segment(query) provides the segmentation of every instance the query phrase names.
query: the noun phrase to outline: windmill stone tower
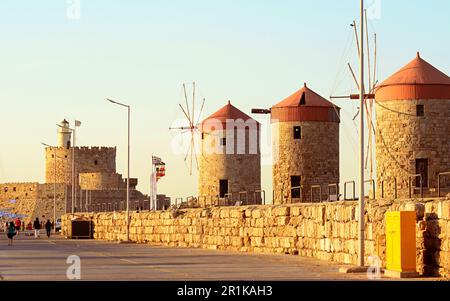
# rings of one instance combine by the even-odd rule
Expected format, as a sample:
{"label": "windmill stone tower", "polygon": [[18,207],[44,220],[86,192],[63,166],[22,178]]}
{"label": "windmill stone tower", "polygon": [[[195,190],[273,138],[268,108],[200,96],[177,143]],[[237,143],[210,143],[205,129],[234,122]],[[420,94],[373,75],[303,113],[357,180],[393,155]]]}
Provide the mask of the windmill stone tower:
{"label": "windmill stone tower", "polygon": [[[228,102],[228,104],[204,120],[199,126],[201,136],[199,160],[199,196],[202,197],[228,198],[234,200],[241,199],[243,202],[246,198],[249,203],[261,201],[259,197],[254,200],[254,192],[261,189],[261,165],[260,142],[260,124]],[[241,192],[247,192],[247,194],[240,193]]]}
{"label": "windmill stone tower", "polygon": [[[397,185],[397,198],[408,198],[411,184],[411,195],[420,194],[420,187],[423,186],[424,194],[433,193],[438,185],[438,173],[450,171],[450,78],[427,62],[417,52],[417,57],[378,86],[375,95],[377,103],[376,110],[377,129],[376,148],[377,172],[377,196],[382,197],[393,197]],[[441,178],[441,187],[450,187],[450,180],[448,176]],[[421,175],[422,185],[419,177],[414,175]]]}
{"label": "windmill stone tower", "polygon": [[340,108],[336,106],[310,89],[305,83],[304,87],[274,106],[270,110],[258,109],[251,110],[255,114],[271,114],[272,132],[273,169],[273,176],[274,204],[293,202],[313,202],[327,199],[327,189],[329,184],[339,184],[339,138]]}

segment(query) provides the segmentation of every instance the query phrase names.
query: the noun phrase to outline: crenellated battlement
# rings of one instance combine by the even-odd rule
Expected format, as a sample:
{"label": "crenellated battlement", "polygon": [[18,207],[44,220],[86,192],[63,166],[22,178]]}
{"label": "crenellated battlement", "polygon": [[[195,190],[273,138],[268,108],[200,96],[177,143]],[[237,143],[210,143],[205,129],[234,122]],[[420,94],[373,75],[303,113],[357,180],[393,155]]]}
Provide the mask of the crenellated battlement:
{"label": "crenellated battlement", "polygon": [[9,186],[24,186],[39,185],[39,183],[37,182],[11,182],[7,183],[0,183],[0,187]]}
{"label": "crenellated battlement", "polygon": [[[78,146],[74,148],[76,149],[74,150],[81,151],[92,151],[105,152],[116,151],[117,147],[97,146]],[[71,152],[73,148],[57,147],[55,148],[60,151],[64,151]],[[45,150],[48,151],[53,151],[55,147],[46,147]]]}
{"label": "crenellated battlement", "polygon": [[[81,173],[116,173],[116,147],[96,146],[79,146],[74,149],[61,147],[54,148],[50,147],[46,148],[46,183],[52,183],[56,180],[57,183],[72,183],[72,165],[73,155],[75,152],[75,157],[74,161],[76,172],[76,181],[78,184],[78,175]],[[56,177],[55,174],[55,163],[56,165]]]}
{"label": "crenellated battlement", "polygon": [[83,146],[79,147],[75,147],[75,149],[85,151],[98,151],[100,152],[105,151],[107,152],[112,151],[116,151],[116,147],[97,146],[96,146]]}

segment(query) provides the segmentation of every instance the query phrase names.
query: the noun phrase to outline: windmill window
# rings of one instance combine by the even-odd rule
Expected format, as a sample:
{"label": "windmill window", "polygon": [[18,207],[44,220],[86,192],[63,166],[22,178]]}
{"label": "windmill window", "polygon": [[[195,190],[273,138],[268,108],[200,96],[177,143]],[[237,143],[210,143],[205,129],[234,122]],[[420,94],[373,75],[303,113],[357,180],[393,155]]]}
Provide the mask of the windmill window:
{"label": "windmill window", "polygon": [[52,154],[52,158],[54,158],[54,154]]}
{"label": "windmill window", "polygon": [[201,139],[204,140],[204,133],[201,133]]}
{"label": "windmill window", "polygon": [[98,165],[98,160],[95,160],[94,163],[96,165]]}
{"label": "windmill window", "polygon": [[301,139],[301,127],[299,126],[294,126],[293,135],[294,135],[294,139]]}
{"label": "windmill window", "polygon": [[291,176],[291,197],[294,198],[300,198],[301,190],[300,185],[301,187],[301,176]]}
{"label": "windmill window", "polygon": [[13,191],[16,192],[17,190],[17,188],[15,187],[13,187]]}
{"label": "windmill window", "polygon": [[416,114],[419,118],[420,117],[424,116],[424,105],[417,105],[416,108]]}
{"label": "windmill window", "polygon": [[300,105],[306,105],[306,98],[305,93],[302,93],[302,95],[300,101]]}

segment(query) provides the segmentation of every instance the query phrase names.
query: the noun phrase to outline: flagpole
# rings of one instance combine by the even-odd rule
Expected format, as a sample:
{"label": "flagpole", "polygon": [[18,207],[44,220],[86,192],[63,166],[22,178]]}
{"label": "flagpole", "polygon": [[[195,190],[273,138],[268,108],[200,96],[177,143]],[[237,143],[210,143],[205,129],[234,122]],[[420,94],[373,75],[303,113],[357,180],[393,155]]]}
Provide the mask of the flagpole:
{"label": "flagpole", "polygon": [[74,214],[75,210],[75,201],[76,203],[75,194],[75,158],[76,132],[76,125],[72,131],[73,133],[72,158],[72,196],[71,194],[72,202],[72,214]]}
{"label": "flagpole", "polygon": [[364,241],[365,229],[364,204],[365,196],[364,187],[365,183],[364,166],[364,102],[365,98],[364,83],[364,0],[360,0],[360,10],[361,8],[360,15],[361,20],[360,23],[361,27],[360,42],[360,130],[360,147],[359,170],[360,175],[359,204],[359,223],[358,221],[359,230],[358,241],[359,239],[358,256],[358,263],[360,267],[364,267],[365,259]]}
{"label": "flagpole", "polygon": [[153,209],[153,172],[154,160],[154,156],[152,153],[151,160],[151,166],[150,183],[150,195],[149,206],[150,206],[149,210],[152,211]]}

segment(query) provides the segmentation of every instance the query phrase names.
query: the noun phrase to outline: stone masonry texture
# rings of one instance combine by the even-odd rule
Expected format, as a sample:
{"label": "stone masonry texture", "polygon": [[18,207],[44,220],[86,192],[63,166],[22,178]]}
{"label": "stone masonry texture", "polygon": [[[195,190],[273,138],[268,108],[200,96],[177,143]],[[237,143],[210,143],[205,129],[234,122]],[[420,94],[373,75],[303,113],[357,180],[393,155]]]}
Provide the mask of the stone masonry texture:
{"label": "stone masonry texture", "polygon": [[[219,146],[221,137],[227,137],[227,134],[230,130],[215,131],[211,133],[204,133],[201,145],[201,153],[198,157],[199,163],[199,197],[217,197],[219,194],[219,186],[220,180],[228,180],[228,192],[232,194],[230,198],[237,201],[240,192],[246,191],[249,202],[253,202],[254,192],[261,189],[261,157],[259,149],[259,130],[247,130],[239,134],[235,130],[233,135],[228,136],[226,146]],[[226,147],[232,148],[231,151],[226,152]],[[245,199],[245,195],[243,193],[240,198]],[[200,205],[204,207],[205,203]],[[257,197],[259,202],[261,200]]]}
{"label": "stone masonry texture", "polygon": [[[272,124],[273,162],[273,185],[275,193],[275,199],[277,203],[286,203],[290,197],[291,193],[291,176],[301,176],[302,194],[302,202],[319,201],[319,188],[313,189],[313,200],[311,200],[311,186],[321,185],[322,193],[322,201],[327,199],[328,184],[339,183],[339,123],[331,122],[278,122]],[[301,139],[294,139],[293,132],[295,126],[301,126]]]}
{"label": "stone masonry texture", "polygon": [[[81,173],[116,173],[116,148],[110,147],[75,147],[75,161],[76,179],[75,183],[78,183],[78,175]],[[70,184],[72,183],[72,148],[69,149],[60,147],[56,149],[56,158],[54,158],[55,148],[46,148],[45,160],[46,164],[46,183],[53,183],[55,176],[55,159],[56,161],[56,182]]]}
{"label": "stone masonry texture", "polygon": [[[180,210],[132,213],[130,225],[130,239],[135,242],[178,247],[188,247],[260,253],[278,253],[304,256],[342,263],[357,264],[358,233],[357,202],[352,201],[346,202],[342,201],[331,203],[306,203],[279,205],[205,208]],[[386,211],[415,211],[417,219],[416,229],[417,245],[416,254],[418,271],[423,275],[448,277],[450,272],[450,197],[445,199],[433,199],[397,201],[389,200],[377,200],[367,201],[365,216],[366,230],[365,234],[366,264],[371,265],[371,256],[379,256],[384,268],[386,261],[385,215]],[[125,215],[122,211],[121,212],[99,213],[68,215],[63,216],[63,235],[68,235],[68,222],[75,217],[92,219],[94,227],[94,238],[99,240],[114,241],[124,240],[126,231]]]}
{"label": "stone masonry texture", "polygon": [[[409,198],[409,175],[416,174],[416,159],[428,159],[428,185],[429,189],[425,189],[425,195],[435,194],[438,184],[438,173],[450,171],[450,100],[394,100],[382,102],[376,106],[376,120],[377,124],[376,147],[377,173],[377,195],[381,197],[382,185],[384,181],[384,197],[394,197],[394,178],[397,177],[398,198]],[[441,179],[442,188],[450,188],[450,177],[446,176]],[[424,105],[424,117],[416,116],[416,105]],[[420,191],[416,188],[413,192],[417,195]],[[413,187],[417,185],[413,181]]]}

